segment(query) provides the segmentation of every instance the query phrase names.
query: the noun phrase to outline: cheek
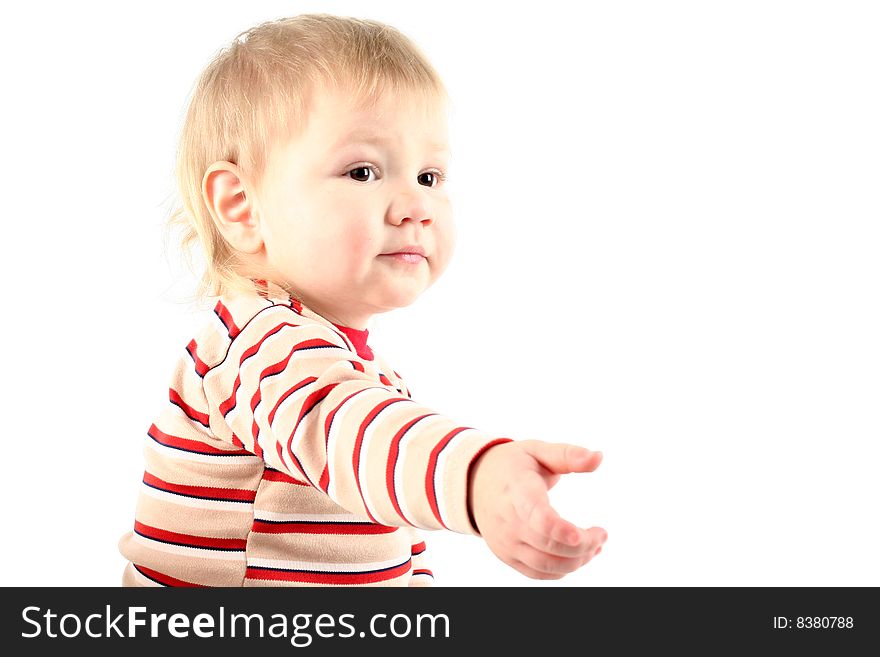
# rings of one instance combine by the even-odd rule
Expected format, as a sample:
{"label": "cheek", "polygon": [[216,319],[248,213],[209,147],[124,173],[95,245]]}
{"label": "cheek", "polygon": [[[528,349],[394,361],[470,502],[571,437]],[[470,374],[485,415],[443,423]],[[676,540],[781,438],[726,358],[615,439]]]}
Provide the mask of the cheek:
{"label": "cheek", "polygon": [[372,208],[360,198],[353,198],[348,202],[336,207],[336,211],[332,215],[332,233],[335,244],[340,257],[344,262],[348,262],[350,267],[360,266],[367,259],[371,259],[383,249],[383,225],[381,219],[376,218],[382,216],[381,210]]}
{"label": "cheek", "polygon": [[448,202],[437,215],[438,219],[436,226],[436,237],[438,254],[442,257],[444,267],[448,263],[452,256],[454,250],[456,239],[456,228],[452,213]]}
{"label": "cheek", "polygon": [[349,271],[360,269],[364,263],[371,260],[382,251],[381,233],[374,230],[371,223],[365,218],[360,218],[349,214],[342,221],[337,215],[335,223],[328,222],[328,229],[325,235],[324,252],[328,254],[328,262],[331,261],[335,267]]}

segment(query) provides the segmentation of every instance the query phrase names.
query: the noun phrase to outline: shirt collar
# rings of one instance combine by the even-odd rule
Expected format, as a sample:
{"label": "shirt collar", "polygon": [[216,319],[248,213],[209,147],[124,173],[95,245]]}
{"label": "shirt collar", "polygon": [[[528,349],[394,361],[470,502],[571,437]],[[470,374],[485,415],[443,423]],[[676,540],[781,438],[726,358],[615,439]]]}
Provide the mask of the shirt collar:
{"label": "shirt collar", "polygon": [[[355,348],[357,355],[370,362],[374,359],[374,355],[367,343],[369,332],[367,328],[362,330],[344,326],[331,322],[330,323],[344,333]],[[278,300],[285,304],[294,304],[294,299],[284,289],[274,283],[256,279],[251,279],[259,295],[270,300]],[[309,313],[316,317],[320,317],[324,322],[329,321],[309,309]],[[295,302],[300,309],[304,307],[299,302]]]}
{"label": "shirt collar", "polygon": [[373,360],[374,356],[372,351],[367,342],[369,334],[368,328],[361,330],[339,325],[334,323],[334,325],[344,333],[349,339],[355,348],[358,355],[366,360]]}

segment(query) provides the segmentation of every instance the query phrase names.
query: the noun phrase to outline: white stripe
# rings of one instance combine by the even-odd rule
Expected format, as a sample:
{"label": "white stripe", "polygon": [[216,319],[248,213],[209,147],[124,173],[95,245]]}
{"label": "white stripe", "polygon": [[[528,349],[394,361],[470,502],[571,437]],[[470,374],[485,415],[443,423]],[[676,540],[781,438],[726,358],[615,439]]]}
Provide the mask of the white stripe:
{"label": "white stripe", "polygon": [[[307,397],[315,391],[317,379],[301,387],[294,393],[289,395],[278,407],[274,416],[274,426],[270,429],[276,441],[280,442],[285,453],[289,431],[298,416],[298,411],[305,401]],[[277,398],[273,398],[269,404],[264,398],[257,410],[260,414],[257,420],[261,432],[267,431],[269,426],[268,415],[275,403],[277,403]],[[291,381],[289,386],[285,386],[284,390],[279,389],[278,397],[282,396],[288,392],[290,388],[301,383]],[[293,469],[298,472],[298,467]]]}
{"label": "white stripe", "polygon": [[199,335],[195,337],[200,349],[203,349],[205,345],[219,343],[224,345],[229,342],[228,331],[222,323],[212,307],[211,312],[212,321],[209,322],[208,327],[216,337],[214,340],[211,336],[204,336],[204,345],[203,343],[197,339],[203,336]]}
{"label": "white stripe", "polygon": [[253,502],[234,502],[214,500],[205,500],[159,490],[146,484],[142,483],[141,489],[143,494],[158,500],[186,507],[211,510],[230,511],[236,511],[251,514],[253,509]]}
{"label": "white stripe", "polygon": [[448,456],[456,451],[459,444],[468,440],[475,431],[478,435],[480,432],[472,428],[459,432],[444,448],[438,457],[435,473],[434,482],[439,513],[444,525],[449,526],[449,518],[448,511],[446,507],[447,493],[445,485]]}
{"label": "white stripe", "polygon": [[[217,335],[227,342],[231,339],[229,336],[231,327],[228,329],[220,315],[223,313],[218,312],[215,303],[215,306],[211,308],[211,315],[213,319],[211,325],[216,331]],[[232,309],[225,303],[222,304],[226,309],[226,317],[234,324],[234,317]]]}
{"label": "white stripe", "polygon": [[[337,481],[341,476],[345,476],[350,470],[353,445],[360,422],[355,425],[349,435],[345,435],[345,441],[341,464],[338,464],[336,456],[340,439],[341,427],[346,426],[348,413],[355,404],[364,403],[372,397],[377,397],[375,404],[386,395],[384,389],[372,388],[358,393],[346,401],[339,409],[335,415],[330,432],[327,449],[327,465],[330,476],[330,482],[327,495],[338,504],[339,492],[337,488]],[[353,485],[353,481],[346,477],[346,481]],[[366,381],[364,383],[373,386],[373,382]],[[374,402],[369,402],[371,409]]]}
{"label": "white stripe", "polygon": [[[449,421],[449,419],[439,414],[435,414],[424,418],[412,426],[399,442],[399,452],[393,475],[395,488],[398,503],[405,518],[411,523],[415,520],[414,515],[411,511],[404,490],[404,476],[409,444],[414,435],[421,431],[429,431],[432,425]],[[424,492],[424,484],[418,489]],[[424,481],[424,473],[421,480]]]}
{"label": "white stripe", "polygon": [[[239,377],[242,382],[253,380],[268,366],[279,362],[288,356],[289,350],[283,350],[271,356],[272,362],[268,362],[269,358],[266,354],[271,351],[273,343],[282,339],[292,343],[288,346],[292,349],[294,345],[289,337],[291,331],[303,332],[303,327],[286,326],[264,340],[258,353],[250,355],[239,367],[239,362],[245,352],[256,346],[257,342],[249,343],[241,343],[235,351],[228,354],[224,366],[216,367],[207,373],[203,381],[206,385],[222,372],[231,369],[237,369]],[[330,347],[297,350],[291,359],[311,359],[326,358]],[[307,334],[301,335],[294,335],[296,343],[318,338],[327,339],[326,335],[315,336]],[[278,317],[275,321],[268,323],[259,334],[260,339],[267,332],[274,328],[274,324],[280,323],[286,318]],[[241,398],[236,396],[236,409],[242,402]],[[347,349],[341,346],[335,347],[346,353],[350,353]],[[250,398],[243,403],[249,410],[250,404]],[[284,376],[283,372],[274,376]],[[287,313],[291,312],[288,308]]]}
{"label": "white stripe", "polygon": [[[399,415],[412,410],[411,404],[398,401],[394,401],[384,408],[375,416],[366,429],[361,446],[358,468],[360,485],[366,507],[371,516],[382,522],[383,520],[388,524],[394,524],[395,518],[382,519],[376,511],[375,497],[368,483],[367,463],[370,459],[370,452],[374,435],[378,432],[381,437],[393,436],[397,429],[408,420],[401,421],[397,420],[390,422],[391,426],[384,426],[379,430],[380,425],[390,416]],[[387,488],[384,484],[385,479],[383,475],[381,479],[383,484],[379,489],[385,493],[383,497],[387,500]],[[387,454],[387,450],[383,450],[383,454]]]}
{"label": "white stripe", "polygon": [[364,572],[395,567],[403,564],[410,560],[410,555],[408,555],[395,559],[375,562],[353,563],[334,563],[311,561],[278,560],[252,557],[248,559],[248,566],[264,567],[268,568],[290,570],[301,570],[331,572]]}
{"label": "white stripe", "polygon": [[[288,335],[290,330],[302,331],[302,327],[285,327],[264,341],[259,354],[252,356],[244,363],[239,372],[242,383],[236,395],[236,406],[227,417],[226,422],[231,427],[236,426],[252,440],[252,424],[254,417],[250,410],[251,398],[243,399],[252,390],[256,390],[258,379],[263,370],[273,363],[268,363],[263,349],[272,349],[272,343],[281,340],[289,340]],[[276,412],[274,427],[269,428],[268,415],[277,399],[262,399],[258,407],[259,416],[258,425],[261,434],[269,434],[274,440],[282,445],[282,458],[288,470],[300,474],[300,469],[292,460],[286,449],[287,437],[284,433],[295,420],[295,411],[314,389],[314,382],[303,387],[285,400]],[[328,348],[297,350],[290,359],[285,369],[269,378],[282,395],[304,378],[304,374],[316,368],[308,365],[296,365],[296,361],[328,359]],[[316,336],[297,336],[297,342],[312,339]],[[283,382],[289,382],[289,386],[285,387]],[[242,389],[249,391],[242,395]],[[335,347],[347,352],[343,347]]]}
{"label": "white stripe", "polygon": [[133,532],[133,540],[151,549],[177,555],[219,560],[245,562],[245,550],[240,550],[231,551],[223,550],[214,550],[167,544],[163,542],[145,537]]}
{"label": "white stripe", "polygon": [[254,510],[254,519],[259,520],[291,522],[324,522],[353,523],[372,522],[368,518],[352,514],[309,514],[283,513],[265,510]]}
{"label": "white stripe", "polygon": [[[304,327],[300,326],[285,326],[264,340],[260,348],[260,352],[265,353],[272,348],[272,344],[276,341],[283,340],[289,343],[290,350],[284,350],[285,359],[294,347],[304,342],[320,339],[332,344],[334,348],[342,351],[347,355],[351,351],[343,345],[339,345],[333,338],[338,338],[335,333],[328,335],[326,331],[313,331],[311,326]],[[292,354],[291,359],[326,358],[328,353],[332,353],[331,347],[324,345],[318,347],[300,347]],[[243,364],[247,367],[255,361],[265,367],[267,364],[265,356],[253,355]],[[238,361],[244,352],[256,345],[255,342],[244,347],[238,357]],[[270,331],[275,328],[270,325],[260,332],[260,340],[266,331]],[[287,318],[278,318],[277,325]]]}
{"label": "white stripe", "polygon": [[[316,381],[305,385],[285,399],[275,412],[274,421],[274,426],[270,426],[268,416],[277,399],[262,399],[257,408],[257,415],[256,419],[261,436],[271,436],[274,442],[279,443],[282,447],[280,457],[282,463],[285,467],[275,468],[282,471],[289,470],[292,474],[293,478],[302,479],[308,484],[309,480],[293,461],[286,448],[289,429],[294,421],[296,409],[303,403],[306,397],[314,391]],[[273,460],[279,456],[276,448],[266,451],[272,455]],[[281,395],[288,393],[289,388],[281,391]],[[285,372],[278,375],[284,377]]]}
{"label": "white stripe", "polygon": [[[237,419],[240,413],[241,407],[240,403],[241,399],[236,399],[237,403],[227,414],[223,420],[230,429],[235,433],[234,427],[237,425]],[[253,437],[251,431],[251,427],[247,426],[245,431],[240,433],[239,437],[244,445],[248,446],[253,450]],[[219,408],[218,410],[217,416],[220,417]],[[239,386],[239,391],[242,389]]]}
{"label": "white stripe", "polygon": [[158,442],[148,435],[147,440],[147,446],[160,455],[169,459],[207,463],[214,465],[240,465],[245,464],[256,465],[262,463],[262,459],[252,455],[234,455],[227,456],[192,453],[187,451],[167,446]]}

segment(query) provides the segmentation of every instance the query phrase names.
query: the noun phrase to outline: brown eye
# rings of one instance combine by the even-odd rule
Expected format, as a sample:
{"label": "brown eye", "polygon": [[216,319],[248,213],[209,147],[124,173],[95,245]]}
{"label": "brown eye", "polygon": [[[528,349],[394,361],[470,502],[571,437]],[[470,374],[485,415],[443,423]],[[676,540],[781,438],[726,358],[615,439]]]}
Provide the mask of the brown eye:
{"label": "brown eye", "polygon": [[435,187],[437,183],[437,176],[432,172],[426,172],[419,175],[419,183],[429,187]]}
{"label": "brown eye", "polygon": [[361,182],[365,182],[369,181],[370,175],[372,171],[370,167],[363,166],[352,169],[348,173],[349,177],[357,181]]}

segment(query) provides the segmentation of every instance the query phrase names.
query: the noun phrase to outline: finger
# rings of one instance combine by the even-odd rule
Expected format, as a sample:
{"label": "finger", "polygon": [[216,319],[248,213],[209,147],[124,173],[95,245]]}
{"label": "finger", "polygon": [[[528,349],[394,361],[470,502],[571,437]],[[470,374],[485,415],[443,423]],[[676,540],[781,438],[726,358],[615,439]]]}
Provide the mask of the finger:
{"label": "finger", "polygon": [[[543,580],[558,580],[566,574],[584,566],[602,551],[602,545],[599,545],[591,554],[578,558],[555,558],[540,554],[540,551],[529,552],[521,550],[516,558],[511,556],[502,560],[508,565],[531,578]],[[591,528],[591,530],[598,530],[604,533],[600,528]]]}
{"label": "finger", "polygon": [[602,460],[602,452],[592,451],[582,447],[563,443],[550,443],[539,441],[525,441],[528,452],[546,468],[555,474],[564,474],[576,472],[590,472],[595,470],[600,464]]}
{"label": "finger", "polygon": [[578,530],[576,526],[560,517],[556,511],[550,506],[546,485],[541,476],[534,472],[528,471],[522,474],[517,484],[511,488],[512,503],[519,518],[529,530],[548,539],[563,543],[574,544],[579,541]]}
{"label": "finger", "polygon": [[539,571],[534,569],[517,559],[512,559],[509,564],[515,569],[521,573],[533,579],[544,580],[559,580],[564,575],[558,574],[552,574]]}
{"label": "finger", "polygon": [[522,546],[517,552],[515,558],[529,568],[539,573],[560,577],[575,571],[587,563],[592,558],[593,553],[577,557],[561,557],[550,555],[526,546]]}
{"label": "finger", "polygon": [[560,557],[572,557],[581,558],[585,556],[591,556],[601,550],[601,546],[607,538],[607,533],[600,528],[581,529],[576,527],[577,542],[568,543],[556,540],[544,534],[536,532],[530,528],[526,528],[521,537],[522,542],[541,552]]}

